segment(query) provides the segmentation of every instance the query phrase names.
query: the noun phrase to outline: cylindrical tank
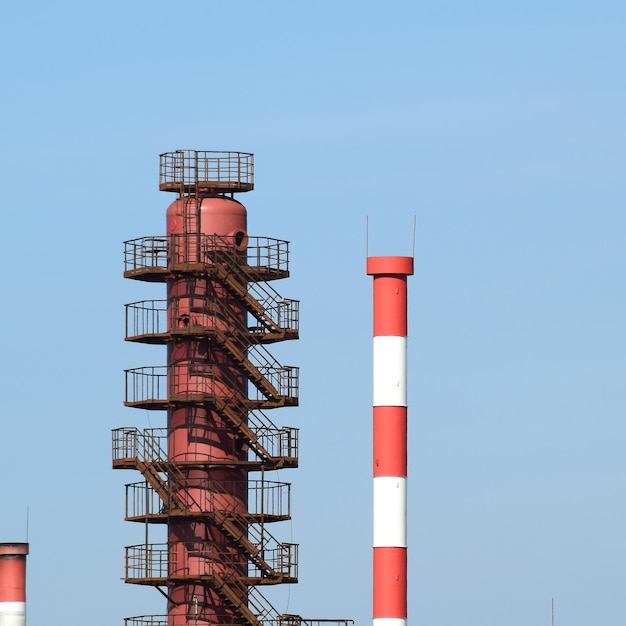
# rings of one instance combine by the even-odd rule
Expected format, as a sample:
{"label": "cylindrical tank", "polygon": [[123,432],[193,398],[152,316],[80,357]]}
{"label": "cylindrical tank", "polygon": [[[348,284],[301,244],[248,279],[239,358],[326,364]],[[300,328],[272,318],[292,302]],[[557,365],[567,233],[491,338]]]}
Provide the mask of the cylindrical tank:
{"label": "cylindrical tank", "polygon": [[0,543],[0,626],[24,626],[26,610],[26,557],[29,551],[29,543]]}
{"label": "cylindrical tank", "polygon": [[[188,499],[190,514],[195,510],[247,513],[247,472],[241,466],[247,455],[238,445],[222,414],[200,403],[195,406],[184,404],[168,410],[168,458],[179,466],[184,477],[171,482],[173,491],[180,490],[182,499]],[[170,263],[184,265],[225,263],[225,259],[246,262],[247,230],[246,208],[240,203],[223,195],[198,198],[181,198],[172,203],[167,210],[167,233],[170,244]],[[223,348],[209,336],[190,336],[179,337],[168,345],[169,396],[198,394],[227,399],[234,394],[243,399],[247,397],[247,381]],[[215,574],[227,578],[232,575],[244,577],[247,570],[247,558],[234,548],[232,540],[214,525],[190,517],[172,517],[168,522],[169,562],[169,577],[185,576],[190,579]],[[168,319],[171,324],[198,316],[215,324],[224,331],[245,325],[246,313],[241,304],[216,280],[207,275],[191,276],[187,273],[168,280]],[[238,619],[234,612],[230,615],[216,592],[205,585],[183,581],[169,583],[168,626],[184,624],[185,616],[195,615],[200,623],[227,623]]]}

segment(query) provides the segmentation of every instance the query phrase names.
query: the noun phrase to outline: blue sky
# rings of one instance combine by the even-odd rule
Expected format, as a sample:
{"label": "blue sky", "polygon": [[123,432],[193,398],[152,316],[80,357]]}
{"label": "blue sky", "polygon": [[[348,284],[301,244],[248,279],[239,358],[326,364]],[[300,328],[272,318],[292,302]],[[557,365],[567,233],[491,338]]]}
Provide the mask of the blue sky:
{"label": "blue sky", "polygon": [[164,233],[164,211],[171,198],[158,192],[158,153],[183,148],[250,151],[256,154],[256,190],[245,197],[251,234],[291,240],[293,277],[276,286],[284,296],[302,299],[301,341],[275,348],[279,361],[302,366],[301,407],[273,413],[274,422],[301,427],[301,468],[280,473],[293,487],[293,522],[272,533],[300,543],[300,585],[270,595],[279,610],[309,617],[350,617],[365,625],[371,617],[371,279],[365,276],[365,219],[369,216],[371,254],[411,254],[413,215],[416,219],[416,273],[410,282],[409,620],[431,626],[549,625],[551,597],[555,597],[556,625],[621,624],[626,618],[623,596],[626,537],[623,376],[626,348],[624,165],[626,160],[624,4],[616,1],[488,2],[230,2],[23,2],[0,6],[2,244],[4,305],[0,310],[2,425],[0,541],[24,540],[26,508],[30,507],[29,623],[120,625],[124,616],[164,612],[158,592],[122,584],[123,546],[141,542],[142,529],[123,521],[124,485],[138,476],[110,469],[110,430],[115,427],[161,425],[159,415],[123,408],[123,368],[164,364],[163,349],[124,344],[124,303],[163,296],[162,289],[122,279],[122,240]]}

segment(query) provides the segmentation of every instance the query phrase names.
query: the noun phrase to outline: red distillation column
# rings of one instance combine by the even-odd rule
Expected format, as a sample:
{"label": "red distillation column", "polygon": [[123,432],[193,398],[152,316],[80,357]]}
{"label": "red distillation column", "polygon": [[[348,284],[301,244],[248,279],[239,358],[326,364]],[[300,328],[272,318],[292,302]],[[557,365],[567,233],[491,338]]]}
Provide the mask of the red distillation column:
{"label": "red distillation column", "polygon": [[[247,472],[240,465],[247,458],[221,414],[200,403],[194,406],[182,404],[168,410],[168,458],[180,468],[182,475],[172,481],[173,489],[182,490],[181,499],[188,499],[189,510],[226,510],[242,513],[247,512]],[[242,263],[246,263],[247,229],[246,208],[240,203],[224,196],[199,194],[197,198],[180,198],[170,205],[167,211],[167,232],[174,258],[169,261],[190,264],[206,260],[207,256],[219,264],[219,247],[225,247],[224,254],[241,254]],[[212,393],[225,399],[235,396],[247,399],[247,381],[217,342],[208,337],[183,336],[168,344],[169,394]],[[198,517],[171,517],[168,522],[169,562],[170,575],[195,577],[215,573],[227,577],[231,574],[241,577],[247,573],[247,559],[232,546],[232,542],[222,531]],[[170,325],[198,324],[227,332],[234,327],[239,328],[246,323],[246,311],[220,283],[206,275],[191,276],[187,274],[168,280],[168,319]],[[175,626],[186,624],[191,615],[197,623],[219,624],[236,622],[236,614],[225,607],[218,595],[206,585],[195,582],[176,581],[170,584],[168,595],[168,625]],[[199,213],[196,204],[201,203]]]}

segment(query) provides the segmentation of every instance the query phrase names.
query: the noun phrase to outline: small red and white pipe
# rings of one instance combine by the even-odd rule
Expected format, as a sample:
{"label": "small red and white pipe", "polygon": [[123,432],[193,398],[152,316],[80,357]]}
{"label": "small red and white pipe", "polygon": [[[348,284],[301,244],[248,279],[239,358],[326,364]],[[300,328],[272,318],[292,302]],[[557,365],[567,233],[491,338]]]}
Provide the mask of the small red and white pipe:
{"label": "small red and white pipe", "polygon": [[405,626],[407,621],[407,552],[406,529],[407,457],[407,376],[406,372],[408,324],[407,319],[407,277],[413,274],[413,258],[401,256],[367,257],[367,274],[373,276],[373,581],[373,626]]}
{"label": "small red and white pipe", "polygon": [[25,611],[26,563],[26,557],[29,551],[29,543],[0,543],[0,626],[25,626]]}
{"label": "small red and white pipe", "polygon": [[28,543],[0,543],[0,626],[24,626],[26,622],[26,556],[28,552]]}

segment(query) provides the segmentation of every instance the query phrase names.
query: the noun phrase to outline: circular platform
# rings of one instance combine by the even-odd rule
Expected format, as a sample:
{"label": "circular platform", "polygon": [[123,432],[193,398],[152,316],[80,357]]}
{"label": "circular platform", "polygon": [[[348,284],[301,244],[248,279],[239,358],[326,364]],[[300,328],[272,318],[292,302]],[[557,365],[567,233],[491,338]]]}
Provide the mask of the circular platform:
{"label": "circular platform", "polygon": [[200,191],[223,193],[234,193],[251,191],[254,187],[254,155],[250,153],[215,151],[179,150],[160,154],[160,166],[159,187],[160,191],[175,192],[182,195],[198,193]]}

